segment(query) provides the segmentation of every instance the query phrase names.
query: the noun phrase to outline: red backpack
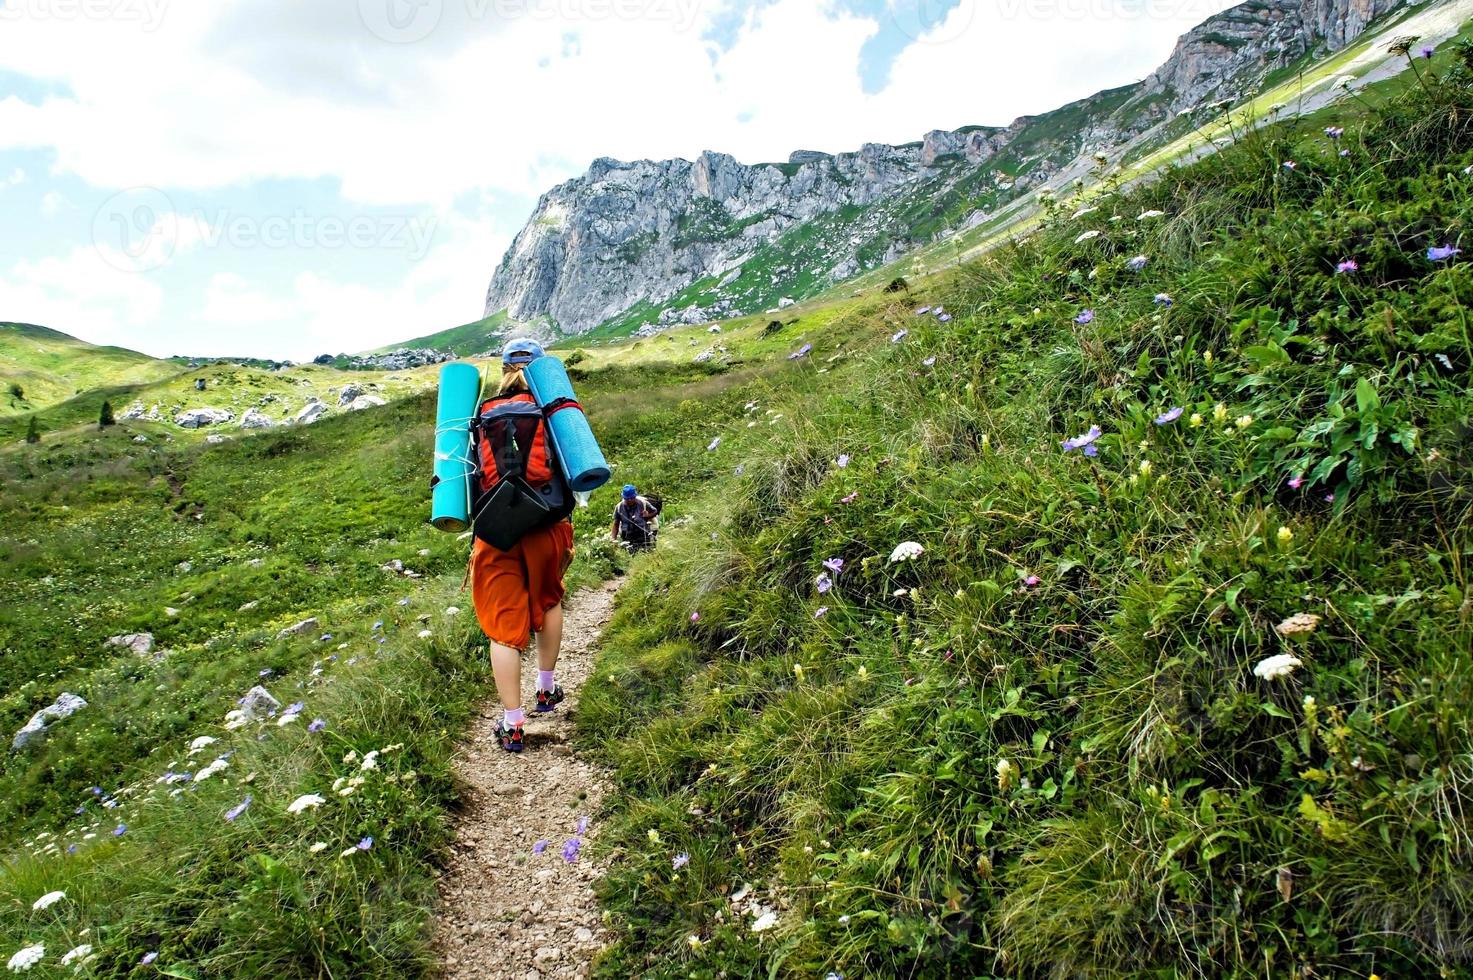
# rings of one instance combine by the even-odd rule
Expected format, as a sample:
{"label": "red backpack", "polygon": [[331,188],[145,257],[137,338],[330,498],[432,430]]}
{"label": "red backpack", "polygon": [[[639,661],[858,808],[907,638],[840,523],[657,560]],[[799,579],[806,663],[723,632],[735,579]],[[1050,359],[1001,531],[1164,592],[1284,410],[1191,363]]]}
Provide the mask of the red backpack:
{"label": "red backpack", "polygon": [[473,424],[471,444],[476,464],[471,477],[473,526],[477,537],[502,550],[509,550],[530,531],[559,522],[572,512],[574,500],[560,471],[549,438],[546,415],[529,393],[517,393],[485,399]]}

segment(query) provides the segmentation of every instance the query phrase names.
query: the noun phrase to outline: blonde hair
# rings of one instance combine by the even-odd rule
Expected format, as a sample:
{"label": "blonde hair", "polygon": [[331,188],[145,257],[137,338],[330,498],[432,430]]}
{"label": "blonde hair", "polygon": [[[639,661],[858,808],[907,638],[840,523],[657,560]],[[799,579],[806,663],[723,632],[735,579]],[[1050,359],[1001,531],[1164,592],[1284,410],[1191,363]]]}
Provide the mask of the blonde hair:
{"label": "blonde hair", "polygon": [[498,392],[499,397],[515,393],[530,392],[524,376],[523,365],[503,365],[503,373]]}

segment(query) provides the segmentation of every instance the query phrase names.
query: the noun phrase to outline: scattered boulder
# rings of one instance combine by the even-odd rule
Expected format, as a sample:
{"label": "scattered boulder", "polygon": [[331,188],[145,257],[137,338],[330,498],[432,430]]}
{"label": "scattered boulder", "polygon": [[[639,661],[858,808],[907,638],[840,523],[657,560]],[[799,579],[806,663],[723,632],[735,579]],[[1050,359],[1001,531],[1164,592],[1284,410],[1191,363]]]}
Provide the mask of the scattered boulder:
{"label": "scattered boulder", "polygon": [[279,711],[281,706],[279,701],[263,687],[258,685],[249,690],[240,702],[240,710],[245,720],[262,720],[269,717],[275,712]]}
{"label": "scattered boulder", "polygon": [[145,444],[149,442],[148,438],[143,435],[139,435],[134,437],[133,442],[137,444]]}
{"label": "scattered boulder", "polygon": [[128,648],[133,654],[140,656],[147,656],[153,652],[156,638],[150,633],[134,633],[114,636],[110,637],[106,642],[108,646]]}
{"label": "scattered boulder", "polygon": [[195,390],[202,391],[206,390],[207,382],[205,378],[198,378],[195,382]]}
{"label": "scattered boulder", "polygon": [[218,444],[223,443],[226,441],[225,437],[217,434],[211,434],[207,436],[206,442],[210,444]]}
{"label": "scattered boulder", "polygon": [[274,421],[256,408],[251,408],[240,420],[240,429],[261,429],[273,427]]}
{"label": "scattered boulder", "polygon": [[381,397],[370,394],[363,394],[352,401],[347,407],[352,411],[358,411],[370,408],[386,405],[387,401]]}
{"label": "scattered boulder", "polygon": [[145,413],[145,408],[141,402],[136,402],[117,417],[119,421],[125,421],[136,420],[143,418]]}
{"label": "scattered boulder", "polygon": [[349,406],[356,399],[365,394],[364,389],[355,383],[351,383],[344,386],[338,398],[338,407],[344,407]]}
{"label": "scattered boulder", "polygon": [[319,621],[316,617],[312,617],[279,631],[278,638],[284,638],[292,636],[300,635],[317,630],[319,626]]}
{"label": "scattered boulder", "polygon": [[777,309],[785,309],[794,306],[796,302],[795,300],[789,297],[780,297]]}
{"label": "scattered boulder", "polygon": [[328,406],[315,396],[298,412],[295,421],[299,424],[307,425],[319,420],[326,415],[329,410]]}
{"label": "scattered boulder", "polygon": [[197,408],[182,412],[175,416],[174,422],[182,428],[195,429],[225,423],[234,419],[234,414],[228,410],[213,408]]}
{"label": "scattered boulder", "polygon": [[37,712],[24,727],[17,732],[12,742],[12,751],[20,751],[43,737],[50,724],[64,719],[88,706],[86,701],[79,696],[63,692],[55,702]]}

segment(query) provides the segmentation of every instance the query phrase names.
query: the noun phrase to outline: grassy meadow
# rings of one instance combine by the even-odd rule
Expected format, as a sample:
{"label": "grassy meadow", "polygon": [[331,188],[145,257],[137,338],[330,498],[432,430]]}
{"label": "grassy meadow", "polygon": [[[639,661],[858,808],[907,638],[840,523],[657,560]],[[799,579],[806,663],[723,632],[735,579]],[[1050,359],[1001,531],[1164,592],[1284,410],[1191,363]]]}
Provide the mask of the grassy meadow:
{"label": "grassy meadow", "polygon": [[[1395,99],[1312,125],[1281,123],[1134,191],[1054,204],[1036,234],[930,280],[637,341],[564,350],[616,476],[667,499],[660,550],[631,563],[604,541],[616,487],[601,489],[578,522],[575,583],[631,575],[579,711],[580,739],[615,781],[599,842],[613,860],[599,893],[616,940],[595,967],[601,977],[1471,976],[1469,775],[1473,634],[1469,531],[1473,268],[1460,253],[1473,205],[1473,54],[1461,46]],[[460,584],[469,544],[427,526],[433,394],[408,386],[387,406],[210,445],[197,435],[135,443],[136,426],[96,431],[79,403],[37,445],[0,452],[0,722],[7,736],[66,690],[90,705],[0,765],[0,956],[44,944],[31,975],[381,977],[433,975],[427,926],[456,790],[448,760],[473,706],[490,692],[483,644]],[[225,719],[255,684],[280,702],[274,718],[229,728]],[[106,638],[152,631],[164,655],[137,657]],[[359,379],[322,368],[315,385]]]}

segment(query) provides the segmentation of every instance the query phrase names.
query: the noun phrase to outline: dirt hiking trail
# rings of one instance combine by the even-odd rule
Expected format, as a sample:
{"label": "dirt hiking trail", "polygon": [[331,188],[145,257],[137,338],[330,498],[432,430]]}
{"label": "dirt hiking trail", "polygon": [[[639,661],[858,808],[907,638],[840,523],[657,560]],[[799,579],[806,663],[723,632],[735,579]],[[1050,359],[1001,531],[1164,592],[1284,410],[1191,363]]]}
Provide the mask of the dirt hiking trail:
{"label": "dirt hiking trail", "polygon": [[[578,757],[571,742],[580,691],[591,669],[595,644],[610,616],[618,580],[575,595],[565,608],[563,644],[556,677],[568,697],[551,715],[535,715],[536,656],[528,654],[523,659],[523,705],[527,707],[526,748],[520,755],[501,751],[494,734],[501,710],[494,695],[482,706],[459,753],[455,768],[464,784],[463,809],[454,819],[456,838],[440,881],[435,944],[448,980],[546,980],[589,976],[591,959],[606,941],[592,887],[604,870],[590,859],[588,845],[599,833],[595,817],[606,789],[600,770]],[[565,846],[577,837],[583,848],[572,863],[564,857]],[[589,817],[586,832],[578,833],[579,817]],[[548,842],[542,854],[533,853],[539,841]]]}

